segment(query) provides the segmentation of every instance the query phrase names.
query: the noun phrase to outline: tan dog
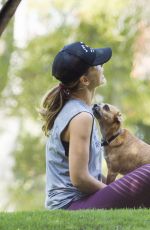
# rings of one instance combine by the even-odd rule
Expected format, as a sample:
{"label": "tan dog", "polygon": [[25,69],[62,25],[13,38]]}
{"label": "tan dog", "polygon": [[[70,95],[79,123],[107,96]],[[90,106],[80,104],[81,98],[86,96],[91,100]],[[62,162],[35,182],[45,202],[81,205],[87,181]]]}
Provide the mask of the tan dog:
{"label": "tan dog", "polygon": [[108,169],[107,181],[106,183],[108,184],[114,181],[119,173],[124,175],[145,164],[150,163],[150,145],[144,142],[133,135],[126,129],[122,129],[121,126],[122,121],[121,114],[117,108],[111,105],[107,104],[103,104],[97,105],[96,103],[93,107],[93,112],[99,123],[101,131],[103,138],[102,146],[104,146],[104,156],[106,160]]}

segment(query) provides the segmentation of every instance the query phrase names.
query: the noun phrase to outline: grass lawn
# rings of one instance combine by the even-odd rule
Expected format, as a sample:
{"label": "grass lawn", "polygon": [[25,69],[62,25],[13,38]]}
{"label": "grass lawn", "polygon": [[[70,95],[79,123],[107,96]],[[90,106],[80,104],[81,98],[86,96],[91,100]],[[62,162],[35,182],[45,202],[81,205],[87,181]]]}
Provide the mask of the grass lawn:
{"label": "grass lawn", "polygon": [[124,210],[101,210],[69,211],[65,211],[61,210],[53,211],[49,211],[15,212],[10,213],[0,212],[0,230],[108,230],[106,229],[113,230],[150,230],[150,210],[146,209],[139,209],[135,210],[131,209],[126,209]]}

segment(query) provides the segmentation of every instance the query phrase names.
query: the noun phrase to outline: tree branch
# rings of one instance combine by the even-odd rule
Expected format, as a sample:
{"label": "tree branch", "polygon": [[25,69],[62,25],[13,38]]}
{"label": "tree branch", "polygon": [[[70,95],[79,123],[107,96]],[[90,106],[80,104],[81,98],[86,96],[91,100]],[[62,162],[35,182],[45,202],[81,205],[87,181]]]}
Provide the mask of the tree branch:
{"label": "tree branch", "polygon": [[4,5],[0,11],[0,37],[1,35],[7,26],[7,25],[11,19],[20,3],[23,0],[8,0]]}

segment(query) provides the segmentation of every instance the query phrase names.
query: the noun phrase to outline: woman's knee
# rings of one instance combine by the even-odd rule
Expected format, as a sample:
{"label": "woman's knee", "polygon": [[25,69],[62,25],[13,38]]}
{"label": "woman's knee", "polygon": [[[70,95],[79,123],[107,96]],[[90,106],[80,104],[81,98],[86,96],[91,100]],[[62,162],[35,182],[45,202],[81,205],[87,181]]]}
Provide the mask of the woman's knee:
{"label": "woman's knee", "polygon": [[150,164],[145,164],[139,168],[140,170],[140,168],[144,170],[148,173],[150,173]]}
{"label": "woman's knee", "polygon": [[140,178],[144,177],[142,178],[147,178],[147,179],[150,183],[150,164],[146,164],[142,166],[136,170],[134,171],[137,173],[142,177]]}

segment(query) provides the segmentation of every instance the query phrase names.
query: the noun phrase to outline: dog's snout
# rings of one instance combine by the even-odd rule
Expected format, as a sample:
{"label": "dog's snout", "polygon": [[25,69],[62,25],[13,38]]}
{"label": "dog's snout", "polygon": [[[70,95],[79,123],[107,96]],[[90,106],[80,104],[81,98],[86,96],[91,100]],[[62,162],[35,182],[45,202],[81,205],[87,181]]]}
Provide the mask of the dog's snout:
{"label": "dog's snout", "polygon": [[92,109],[93,111],[94,116],[98,119],[99,118],[101,117],[100,105],[98,104],[94,104]]}
{"label": "dog's snout", "polygon": [[99,106],[98,104],[94,104],[92,110],[94,111],[98,111],[100,107]]}
{"label": "dog's snout", "polygon": [[98,104],[94,104],[93,107],[93,108],[97,108],[98,106]]}

